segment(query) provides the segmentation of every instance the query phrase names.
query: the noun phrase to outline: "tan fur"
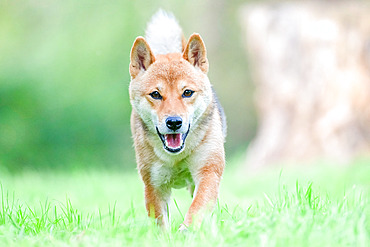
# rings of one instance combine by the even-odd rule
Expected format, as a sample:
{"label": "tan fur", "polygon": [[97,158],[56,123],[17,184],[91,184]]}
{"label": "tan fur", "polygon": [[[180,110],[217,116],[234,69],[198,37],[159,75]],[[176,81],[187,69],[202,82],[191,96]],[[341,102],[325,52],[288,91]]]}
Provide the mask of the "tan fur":
{"label": "tan fur", "polygon": [[[131,76],[130,91],[130,100],[133,107],[131,118],[131,128],[133,136],[138,169],[145,186],[145,198],[148,215],[156,218],[161,225],[168,226],[167,207],[172,187],[184,186],[190,188],[191,194],[195,186],[192,203],[185,217],[181,230],[193,224],[193,219],[197,219],[196,226],[202,221],[203,213],[213,208],[217,200],[219,185],[224,168],[225,161],[224,154],[224,138],[221,112],[218,106],[207,76],[208,68],[208,63],[205,46],[199,34],[194,34],[183,45],[183,54],[175,53],[154,56],[144,38],[138,37],[135,41],[131,51],[130,72]],[[176,115],[182,117],[186,123],[191,123],[184,150],[177,154],[173,154],[166,152],[155,128],[162,125],[167,117]],[[190,89],[194,91],[194,95],[189,98],[183,98],[182,94],[185,89]],[[158,91],[164,97],[160,100],[154,99],[149,94],[154,91]]]}

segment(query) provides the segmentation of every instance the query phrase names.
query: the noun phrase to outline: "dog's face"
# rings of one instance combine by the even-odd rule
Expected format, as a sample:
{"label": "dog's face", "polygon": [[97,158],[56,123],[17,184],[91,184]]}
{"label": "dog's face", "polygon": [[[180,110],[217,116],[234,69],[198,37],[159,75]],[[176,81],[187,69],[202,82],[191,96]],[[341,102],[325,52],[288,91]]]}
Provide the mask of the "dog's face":
{"label": "dog's face", "polygon": [[205,47],[203,42],[199,35],[193,34],[190,38],[183,54],[177,53],[153,56],[149,46],[142,37],[136,39],[131,51],[130,75],[132,79],[130,85],[130,97],[131,103],[135,111],[139,114],[149,131],[156,134],[163,144],[163,148],[168,152],[173,154],[177,154],[184,150],[186,138],[196,124],[211,102],[212,98],[211,86],[207,76],[208,66]]}

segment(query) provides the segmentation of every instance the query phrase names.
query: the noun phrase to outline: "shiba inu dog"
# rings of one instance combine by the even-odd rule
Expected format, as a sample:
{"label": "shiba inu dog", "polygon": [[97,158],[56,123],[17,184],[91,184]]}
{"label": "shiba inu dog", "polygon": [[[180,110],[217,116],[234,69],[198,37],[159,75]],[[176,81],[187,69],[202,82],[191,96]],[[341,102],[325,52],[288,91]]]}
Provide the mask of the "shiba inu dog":
{"label": "shiba inu dog", "polygon": [[129,72],[130,70],[131,80],[129,88],[130,100],[132,106],[131,127],[136,155],[137,167],[145,186],[145,194],[146,208],[150,217],[155,217],[160,225],[166,227],[169,223],[168,203],[171,195],[171,188],[178,188],[187,187],[194,198],[179,230],[183,230],[192,224],[199,225],[205,212],[212,210],[217,200],[220,182],[223,172],[225,163],[224,144],[226,133],[226,123],[224,114],[207,76],[208,64],[205,45],[200,35],[195,33],[186,41],[179,25],[173,15],[160,10],[152,18],[146,30],[146,38],[137,37],[131,49]]}

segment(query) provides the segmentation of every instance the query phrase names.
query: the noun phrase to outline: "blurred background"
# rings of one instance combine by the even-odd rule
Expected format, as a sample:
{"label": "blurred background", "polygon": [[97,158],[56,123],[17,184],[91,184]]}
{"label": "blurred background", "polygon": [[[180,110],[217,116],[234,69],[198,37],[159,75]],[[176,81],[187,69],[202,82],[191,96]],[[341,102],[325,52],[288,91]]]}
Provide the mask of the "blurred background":
{"label": "blurred background", "polygon": [[[300,141],[310,139],[313,126],[298,131],[300,139],[288,143],[286,136],[280,134],[303,125],[295,119],[305,120],[303,126],[316,121],[314,117],[306,118],[299,114],[280,121],[268,114],[266,108],[279,105],[279,99],[291,99],[290,106],[297,106],[308,87],[293,86],[296,80],[305,85],[314,80],[304,71],[295,69],[294,65],[316,64],[316,58],[305,58],[303,64],[297,63],[304,55],[305,47],[312,47],[315,42],[304,43],[305,37],[323,37],[313,31],[322,25],[310,26],[312,33],[295,32],[302,27],[294,18],[300,18],[301,14],[292,14],[292,19],[286,19],[275,5],[276,1],[264,1],[269,6],[265,9],[255,8],[254,4],[261,1],[234,0],[176,1],[48,1],[44,0],[24,1],[13,1],[1,0],[0,5],[0,168],[14,172],[26,169],[78,169],[83,168],[136,169],[129,123],[131,108],[128,96],[130,78],[128,70],[130,49],[136,37],[145,33],[146,24],[159,8],[173,12],[182,27],[186,38],[194,32],[200,33],[206,43],[210,65],[209,77],[215,88],[228,118],[228,135],[226,145],[227,159],[242,157],[249,152],[247,162],[258,164],[272,161],[281,157],[286,158],[291,146],[299,146],[306,151],[310,149],[300,145]],[[365,117],[350,119],[357,130],[347,138],[358,136],[362,139],[359,153],[367,155],[370,137],[369,130],[369,66],[370,41],[366,19],[353,23],[353,17],[345,15],[348,21],[343,24],[355,43],[363,47],[358,55],[364,61],[361,74],[365,87],[359,90],[362,101],[346,111],[361,113]],[[285,67],[279,67],[281,56],[268,63],[270,55],[288,54],[295,43],[299,52],[284,60]],[[325,147],[296,157],[304,159],[308,156],[320,156]],[[360,43],[351,28],[360,25],[363,35]],[[278,76],[289,72],[289,68],[300,73],[286,79]],[[276,86],[281,81],[294,82],[285,86],[282,95]],[[296,111],[284,106],[282,111],[273,111],[272,116]],[[316,95],[314,90],[329,87],[324,82],[316,85],[310,95]],[[305,107],[316,113],[317,105],[314,100]],[[281,70],[277,72],[262,69],[264,65],[273,66]],[[266,130],[266,126],[277,122],[282,126]],[[319,11],[312,15],[329,20],[327,16]],[[356,150],[347,157],[359,155]],[[286,33],[290,35],[285,44],[284,37]],[[283,151],[277,150],[276,146],[285,147]],[[319,3],[330,4],[334,1],[323,1]],[[325,109],[336,106],[328,103]],[[336,47],[341,44],[336,41],[332,44]],[[322,78],[319,71],[315,78]],[[339,54],[347,54],[343,48]],[[309,69],[316,73],[319,68]],[[312,54],[314,47],[306,53]],[[351,97],[358,98],[356,92]]]}

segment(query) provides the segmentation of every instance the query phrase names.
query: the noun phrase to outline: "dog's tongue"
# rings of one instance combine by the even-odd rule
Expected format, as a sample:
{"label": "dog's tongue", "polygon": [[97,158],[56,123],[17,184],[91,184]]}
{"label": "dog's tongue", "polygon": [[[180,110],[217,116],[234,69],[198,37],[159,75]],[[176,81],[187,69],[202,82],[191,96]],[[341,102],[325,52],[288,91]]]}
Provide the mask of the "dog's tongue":
{"label": "dog's tongue", "polygon": [[181,134],[167,134],[165,135],[168,147],[172,148],[176,148],[180,147],[181,143]]}

